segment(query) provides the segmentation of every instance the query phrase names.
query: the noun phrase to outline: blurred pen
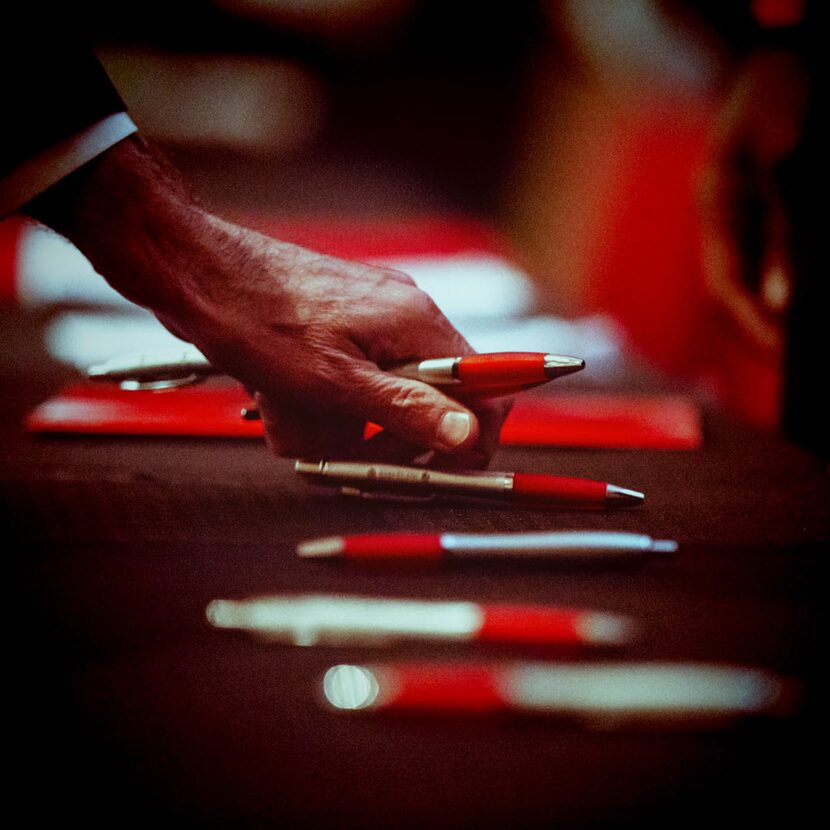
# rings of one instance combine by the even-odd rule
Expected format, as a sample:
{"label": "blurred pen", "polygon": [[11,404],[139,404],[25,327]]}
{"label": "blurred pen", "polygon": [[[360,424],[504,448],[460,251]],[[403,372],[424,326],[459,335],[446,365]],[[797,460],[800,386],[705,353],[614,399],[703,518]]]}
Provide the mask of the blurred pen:
{"label": "blurred pen", "polygon": [[313,462],[296,460],[295,471],[319,484],[355,488],[359,491],[382,491],[420,496],[440,494],[491,499],[544,506],[605,507],[624,507],[638,505],[644,501],[644,493],[607,483],[587,479],[532,473],[508,472],[453,472],[403,466],[362,462],[326,461]]}
{"label": "blurred pen", "polygon": [[435,534],[405,533],[367,534],[324,537],[302,541],[297,548],[298,556],[305,558],[339,558],[358,561],[396,560],[414,559],[419,560],[483,558],[536,558],[566,562],[635,560],[653,555],[671,554],[678,550],[677,542],[669,540],[657,540],[643,534],[600,531],[561,531],[555,532],[492,534],[488,533],[471,534],[447,533]]}
{"label": "blurred pen", "polygon": [[452,663],[415,664],[337,665],[326,671],[322,683],[323,700],[334,709],[350,711],[416,711],[442,713],[491,713],[510,711],[575,718],[607,727],[642,724],[708,725],[759,714],[778,715],[788,714],[794,703],[791,684],[764,670],[734,666],[656,662],[588,664],[522,663],[499,665]]}
{"label": "blurred pen", "polygon": [[179,348],[161,349],[130,353],[116,356],[100,364],[92,366],[87,370],[87,376],[90,380],[117,383],[127,390],[158,389],[191,384],[218,373],[203,354],[194,347],[185,345]]}
{"label": "blurred pen", "polygon": [[[581,370],[586,365],[582,359],[545,353],[506,352],[422,360],[387,369],[390,373],[424,382],[437,387],[453,387],[458,391],[487,396],[511,394]],[[184,346],[180,348],[132,353],[114,357],[87,370],[87,377],[92,380],[119,383],[126,389],[161,388],[165,385],[182,385],[196,382],[217,372],[204,355],[194,347]],[[249,407],[246,417],[252,419],[256,410]]]}
{"label": "blurred pen", "polygon": [[621,645],[633,639],[635,628],[630,618],[593,610],[531,605],[479,604],[467,601],[435,601],[400,599],[383,599],[338,595],[276,595],[240,600],[214,600],[206,609],[207,618],[214,627],[243,630],[264,639],[304,646],[349,644],[378,645],[404,640],[523,643],[528,644],[607,646]]}

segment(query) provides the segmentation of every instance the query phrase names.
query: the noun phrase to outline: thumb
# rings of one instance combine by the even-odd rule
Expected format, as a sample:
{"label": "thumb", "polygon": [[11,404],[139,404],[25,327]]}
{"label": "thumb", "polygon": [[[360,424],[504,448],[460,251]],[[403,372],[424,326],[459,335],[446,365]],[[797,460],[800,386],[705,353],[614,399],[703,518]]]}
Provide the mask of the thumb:
{"label": "thumb", "polygon": [[351,387],[352,399],[349,409],[356,415],[378,424],[403,440],[429,449],[451,453],[466,450],[476,445],[479,439],[480,429],[477,417],[472,412],[457,401],[448,397],[433,387],[418,381],[402,378],[374,369],[365,368],[360,370]]}

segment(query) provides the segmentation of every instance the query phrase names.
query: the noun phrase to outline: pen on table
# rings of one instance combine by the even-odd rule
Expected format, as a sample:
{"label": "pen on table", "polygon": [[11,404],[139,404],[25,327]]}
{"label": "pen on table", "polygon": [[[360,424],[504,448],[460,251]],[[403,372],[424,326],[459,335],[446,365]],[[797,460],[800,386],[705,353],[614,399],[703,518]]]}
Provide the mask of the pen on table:
{"label": "pen on table", "polygon": [[117,383],[127,390],[160,389],[195,383],[218,372],[201,352],[194,347],[184,345],[178,348],[158,349],[115,356],[102,363],[88,367],[87,378],[94,381]]}
{"label": "pen on table", "polygon": [[588,479],[516,472],[442,471],[415,467],[352,461],[311,461],[296,460],[295,471],[319,484],[344,487],[346,493],[357,494],[381,491],[415,496],[450,495],[488,499],[541,506],[606,507],[627,507],[641,504],[645,498],[643,493],[608,483]]}
{"label": "pen on table", "polygon": [[303,646],[352,644],[379,645],[402,640],[421,640],[455,642],[495,642],[549,645],[617,646],[632,641],[636,628],[628,617],[587,609],[536,605],[481,604],[469,601],[439,601],[372,598],[342,595],[277,595],[240,600],[215,600],[205,609],[208,620],[214,627],[242,630],[263,639]]}
{"label": "pen on table", "polygon": [[531,662],[495,665],[460,663],[401,663],[332,666],[322,680],[322,698],[327,705],[341,711],[400,711],[488,713],[511,711],[575,718],[608,726],[655,723],[678,723],[684,725],[704,725],[758,714],[787,715],[794,701],[792,686],[776,675],[761,669],[724,665],[655,662],[568,664]]}
{"label": "pen on table", "polygon": [[[511,394],[581,370],[586,365],[581,358],[534,352],[504,352],[423,360],[389,368],[390,373],[424,382],[437,387],[488,396]],[[184,346],[180,348],[133,353],[114,357],[104,363],[90,367],[87,372],[88,379],[119,383],[126,389],[162,388],[166,385],[183,385],[196,382],[218,372],[201,352],[193,347]],[[249,407],[246,418],[254,419],[256,410]]]}
{"label": "pen on table", "polygon": [[674,553],[679,548],[675,541],[654,539],[648,535],[624,532],[594,531],[558,531],[525,533],[380,533],[323,537],[302,541],[297,548],[298,555],[304,558],[341,559],[357,561],[414,560],[529,558],[563,562],[627,561]]}

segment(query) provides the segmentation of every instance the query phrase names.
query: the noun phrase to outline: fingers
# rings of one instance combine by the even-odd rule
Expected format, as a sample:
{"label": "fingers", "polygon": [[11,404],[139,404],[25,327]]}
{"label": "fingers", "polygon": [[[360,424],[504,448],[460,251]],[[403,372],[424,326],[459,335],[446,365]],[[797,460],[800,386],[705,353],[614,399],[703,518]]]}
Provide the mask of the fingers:
{"label": "fingers", "polygon": [[479,420],[480,434],[478,449],[489,459],[498,449],[501,430],[503,424],[512,409],[513,403],[513,397],[504,397],[493,400],[481,401],[475,405],[474,409]]}
{"label": "fingers", "polygon": [[286,457],[315,458],[340,458],[357,457],[357,449],[362,443],[364,424],[362,420],[332,411],[324,411],[319,408],[302,406],[286,397],[276,398],[256,392],[255,400],[261,416],[269,449],[275,454]]}
{"label": "fingers", "polygon": [[480,425],[473,411],[429,385],[388,374],[366,362],[353,365],[350,380],[342,390],[343,403],[350,411],[366,420],[378,424],[400,439],[427,449],[448,453],[460,452],[476,446],[480,437]]}
{"label": "fingers", "polygon": [[783,314],[789,308],[792,292],[792,278],[786,266],[780,262],[772,262],[766,270],[762,278],[760,296],[764,305],[772,314]]}
{"label": "fingers", "polygon": [[[275,454],[291,457],[364,459],[404,464],[419,462],[446,468],[484,468],[498,445],[499,430],[511,404],[505,400],[475,403],[475,413],[423,384],[392,378],[389,384],[372,381],[377,391],[362,396],[362,416],[347,415],[343,408],[322,407],[318,404],[301,404],[284,396],[255,395],[261,413],[269,446]],[[367,419],[384,428],[367,441],[363,438]],[[405,389],[410,384],[415,392]]]}
{"label": "fingers", "polygon": [[[494,421],[486,407],[468,406],[423,383],[395,376],[381,369],[417,358],[448,357],[472,353],[471,347],[426,294],[402,273],[278,247],[276,251],[260,240],[255,240],[249,279],[240,279],[227,293],[210,293],[196,320],[205,337],[198,338],[200,348],[214,364],[241,380],[247,389],[255,389],[271,450],[285,456],[356,458],[379,457],[406,462],[428,451],[452,455],[474,452],[476,466],[485,462],[495,440],[483,439],[477,412]],[[366,421],[381,425],[385,434],[369,445],[362,437]],[[283,276],[278,282],[267,277],[273,271]]]}
{"label": "fingers", "polygon": [[[257,393],[255,398],[262,417],[268,446],[275,454],[287,457],[373,460],[389,463],[410,464],[426,454],[425,444],[387,428],[367,440],[364,439],[366,419],[348,415],[341,409],[324,409],[319,406],[303,405],[284,397],[277,398]],[[462,456],[461,466],[479,467],[485,465],[490,455],[471,446]]]}
{"label": "fingers", "polygon": [[788,222],[775,175],[777,165],[794,149],[800,136],[806,90],[801,66],[773,50],[756,54],[746,61],[715,119],[707,141],[707,164],[697,183],[698,206],[702,232],[703,271],[708,292],[751,344],[764,351],[780,351],[782,343],[781,316],[789,304],[791,279],[787,253],[789,249]]}
{"label": "fingers", "polygon": [[[753,244],[742,238],[738,229],[746,207],[746,182],[739,182],[740,174],[730,166],[731,161],[722,158],[719,164],[713,163],[700,178],[698,184],[698,205],[700,217],[702,267],[705,287],[709,295],[727,315],[746,339],[756,348],[766,351],[778,351],[781,347],[781,331],[770,315],[763,298],[764,282],[760,283],[760,293],[756,293],[747,283],[748,270],[764,269],[764,263],[770,263],[770,239],[764,241],[763,248],[756,259],[746,247]],[[763,225],[769,222],[770,200],[767,194],[755,194],[756,198],[762,198],[762,215],[756,218]],[[753,230],[763,235],[763,226]],[[763,277],[759,272],[756,279]]]}
{"label": "fingers", "polygon": [[501,427],[512,406],[512,398],[501,398],[495,401],[490,400],[484,401],[480,399],[470,405],[479,421],[479,439],[476,445],[453,453],[431,452],[416,459],[416,463],[420,463],[436,469],[470,470],[487,468],[492,457],[498,448]]}
{"label": "fingers", "polygon": [[759,298],[764,307],[770,314],[781,316],[788,310],[791,300],[793,280],[792,269],[789,253],[790,228],[788,218],[779,193],[773,189],[768,199],[769,207],[769,215],[766,251],[764,255],[764,266],[759,291]]}
{"label": "fingers", "polygon": [[429,296],[411,283],[395,286],[395,291],[388,294],[389,302],[385,307],[366,307],[367,316],[355,332],[355,343],[373,362],[382,367],[388,367],[408,360],[467,355],[475,352],[461,334],[449,321]]}
{"label": "fingers", "polygon": [[708,238],[703,240],[703,263],[705,282],[711,296],[728,315],[747,339],[762,350],[773,351],[781,348],[781,334],[779,328],[769,320],[761,306],[758,297],[743,285],[739,276],[739,268],[734,264],[735,256],[732,242],[712,233]]}
{"label": "fingers", "polygon": [[[366,327],[358,343],[369,359],[365,361],[354,361],[342,375],[348,378],[337,397],[355,414],[380,425],[400,441],[425,449],[454,456],[474,452],[477,466],[484,464],[496,445],[498,430],[490,437],[491,425],[504,419],[491,414],[500,410],[489,405],[472,406],[454,399],[432,386],[382,371],[378,367],[396,365],[407,359],[466,355],[474,352],[465,339],[450,323],[429,297],[413,285],[407,285],[404,301],[399,300],[393,317],[375,316],[373,325]],[[486,414],[488,427],[486,435],[482,431],[478,413]]]}

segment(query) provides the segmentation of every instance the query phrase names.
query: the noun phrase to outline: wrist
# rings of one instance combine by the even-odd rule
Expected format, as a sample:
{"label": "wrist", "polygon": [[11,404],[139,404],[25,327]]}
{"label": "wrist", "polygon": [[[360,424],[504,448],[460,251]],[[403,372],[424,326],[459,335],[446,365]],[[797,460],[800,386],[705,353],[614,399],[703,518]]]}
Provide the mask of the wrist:
{"label": "wrist", "polygon": [[180,180],[150,151],[140,137],[131,135],[61,181],[23,208],[24,212],[63,235],[80,249],[100,274],[128,299],[162,314],[174,315],[194,289],[186,283],[193,269],[184,267],[186,259],[195,257],[204,246],[211,218],[195,202]]}

